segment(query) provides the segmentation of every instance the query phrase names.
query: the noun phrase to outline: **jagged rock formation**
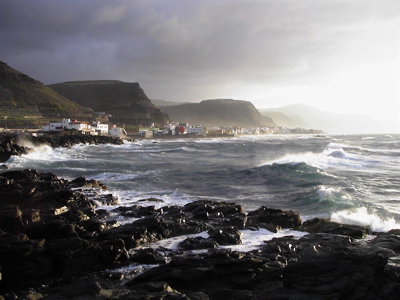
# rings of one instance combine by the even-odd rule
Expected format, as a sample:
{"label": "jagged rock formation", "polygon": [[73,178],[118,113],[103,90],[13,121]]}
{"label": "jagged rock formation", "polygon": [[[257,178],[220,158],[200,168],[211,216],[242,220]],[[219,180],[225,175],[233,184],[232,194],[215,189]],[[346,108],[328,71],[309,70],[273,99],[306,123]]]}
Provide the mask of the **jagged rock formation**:
{"label": "jagged rock formation", "polygon": [[219,126],[261,127],[276,125],[272,119],[261,115],[251,102],[242,100],[222,99],[218,99],[214,100],[205,100],[199,103],[185,103],[180,105],[164,107],[162,108],[170,117],[173,121],[187,122],[191,124],[200,124],[208,127]]}
{"label": "jagged rock formation", "polygon": [[83,107],[73,102],[58,94],[54,91],[40,82],[12,68],[5,63],[0,61],[0,116],[4,118],[8,126],[16,126],[21,125],[26,126],[27,123],[35,124],[37,125],[47,121],[45,119],[58,119],[61,117],[85,119],[92,116],[93,111]]}
{"label": "jagged rock formation", "polygon": [[105,112],[112,115],[112,121],[121,123],[146,126],[155,123],[161,126],[168,118],[168,116],[155,107],[151,102],[137,82],[133,83],[111,80],[103,80],[99,81],[78,81],[61,83],[49,85],[54,91],[83,106],[91,108],[97,112]]}

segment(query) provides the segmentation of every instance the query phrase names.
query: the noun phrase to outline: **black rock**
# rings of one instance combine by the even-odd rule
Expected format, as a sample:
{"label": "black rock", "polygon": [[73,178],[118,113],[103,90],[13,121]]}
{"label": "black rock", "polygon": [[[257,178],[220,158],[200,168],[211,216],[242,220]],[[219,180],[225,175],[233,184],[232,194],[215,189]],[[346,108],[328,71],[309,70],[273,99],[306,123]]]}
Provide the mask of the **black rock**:
{"label": "black rock", "polygon": [[[248,213],[247,218],[247,225],[245,226],[252,227],[260,227],[259,224],[265,224],[264,226],[274,227],[291,228],[297,228],[302,225],[302,221],[298,213],[291,211],[285,211],[277,209],[274,209],[263,206],[257,210]],[[273,226],[270,225],[273,224]]]}
{"label": "black rock", "polygon": [[210,238],[196,237],[194,238],[188,238],[178,244],[178,248],[185,250],[206,249],[214,249],[218,248],[219,245],[214,239]]}
{"label": "black rock", "polygon": [[352,225],[346,225],[337,223],[326,219],[315,218],[304,222],[300,229],[307,232],[312,233],[330,233],[334,234],[345,235],[360,239],[366,237],[368,228],[360,226]]}

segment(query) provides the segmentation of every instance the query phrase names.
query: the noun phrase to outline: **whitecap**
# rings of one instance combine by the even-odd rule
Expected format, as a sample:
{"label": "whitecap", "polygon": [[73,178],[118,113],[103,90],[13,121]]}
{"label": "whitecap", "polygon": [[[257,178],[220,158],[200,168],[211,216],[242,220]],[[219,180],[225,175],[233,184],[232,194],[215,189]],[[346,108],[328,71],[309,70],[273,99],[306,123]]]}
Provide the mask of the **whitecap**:
{"label": "whitecap", "polygon": [[110,181],[128,181],[136,178],[140,176],[140,174],[136,173],[123,174],[123,173],[104,172],[99,174],[90,176],[91,178],[97,181],[103,182]]}
{"label": "whitecap", "polygon": [[368,212],[367,208],[361,207],[355,210],[345,210],[332,213],[331,217],[331,221],[339,223],[363,226],[369,226],[373,232],[386,232],[392,229],[400,229],[400,224],[396,223],[395,218],[390,218],[384,219],[373,213]]}
{"label": "whitecap", "polygon": [[339,149],[341,150],[337,150],[333,151],[327,155],[334,157],[339,158],[344,158],[346,157],[346,153],[342,150],[344,149]]}
{"label": "whitecap", "polygon": [[348,195],[344,193],[339,189],[331,188],[333,187],[320,186],[317,192],[319,200],[320,203],[324,202],[329,201],[346,200],[347,201],[351,199]]}
{"label": "whitecap", "polygon": [[11,168],[41,168],[41,165],[45,164],[46,165],[57,162],[71,161],[75,159],[69,155],[72,153],[60,148],[54,149],[51,146],[43,145],[38,147],[34,147],[32,152],[23,155],[17,156],[11,156],[8,162]]}
{"label": "whitecap", "polygon": [[309,152],[311,151],[295,154],[287,154],[280,158],[272,161],[262,163],[261,165],[284,164],[289,164],[294,165],[304,163],[317,168],[326,170],[331,167],[336,167],[343,168],[341,167],[356,169],[364,171],[367,171],[369,164],[377,162],[375,161],[367,161],[363,159],[363,157],[358,155],[349,153],[342,148],[335,148],[333,149],[328,147],[328,148],[319,153]]}

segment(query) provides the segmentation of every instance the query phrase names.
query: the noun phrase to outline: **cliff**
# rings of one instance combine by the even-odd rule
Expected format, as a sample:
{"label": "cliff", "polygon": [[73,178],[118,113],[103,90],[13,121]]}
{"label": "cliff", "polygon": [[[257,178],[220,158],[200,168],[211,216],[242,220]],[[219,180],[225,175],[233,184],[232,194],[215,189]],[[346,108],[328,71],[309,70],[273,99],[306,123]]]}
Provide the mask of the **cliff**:
{"label": "cliff", "polygon": [[222,99],[217,99],[213,100],[205,100],[199,103],[186,103],[174,106],[166,106],[161,108],[169,115],[172,120],[182,122],[187,122],[191,124],[200,124],[208,127],[221,126],[259,127],[270,126],[274,126],[275,124],[272,119],[261,115],[251,102],[242,100]]}
{"label": "cliff", "polygon": [[36,123],[38,124],[43,122],[47,119],[59,119],[60,117],[77,118],[86,118],[91,116],[93,112],[89,109],[83,107],[58,94],[54,91],[40,82],[12,68],[5,63],[0,61],[0,116],[7,120],[8,126],[26,125],[28,120],[31,124]]}
{"label": "cliff", "polygon": [[112,120],[116,122],[134,125],[147,125],[154,122],[160,125],[164,123],[168,118],[162,111],[154,106],[144,92],[138,83],[130,83],[112,80],[103,80],[101,81],[78,81],[61,83],[49,85],[50,88],[67,98],[83,106],[89,107],[98,112],[105,112],[112,115]]}

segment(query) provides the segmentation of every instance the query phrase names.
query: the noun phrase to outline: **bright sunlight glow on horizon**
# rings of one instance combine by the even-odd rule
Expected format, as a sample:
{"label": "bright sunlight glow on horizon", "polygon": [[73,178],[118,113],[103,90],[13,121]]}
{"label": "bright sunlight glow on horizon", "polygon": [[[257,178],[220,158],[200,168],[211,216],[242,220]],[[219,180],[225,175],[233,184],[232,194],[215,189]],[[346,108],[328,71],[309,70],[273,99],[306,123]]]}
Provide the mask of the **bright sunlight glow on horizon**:
{"label": "bright sunlight glow on horizon", "polygon": [[333,0],[279,0],[220,0],[182,1],[176,0],[154,1],[123,0],[107,1],[49,0],[35,1],[0,1],[0,59],[12,67],[46,84],[84,80],[119,80],[127,82],[138,82],[149,98],[182,102],[198,102],[208,99],[226,98],[251,101],[257,108],[270,108],[302,103],[324,111],[368,115],[378,120],[390,121],[400,134],[400,2],[396,0],[371,0],[355,1]]}

